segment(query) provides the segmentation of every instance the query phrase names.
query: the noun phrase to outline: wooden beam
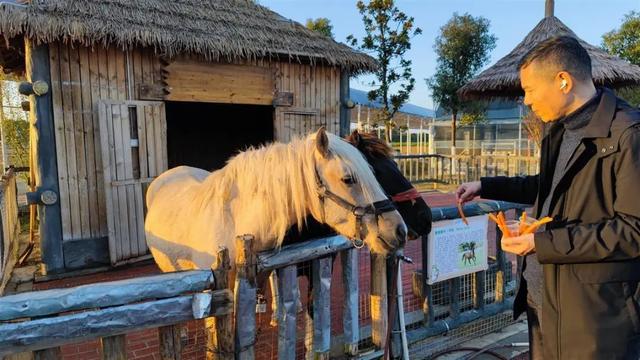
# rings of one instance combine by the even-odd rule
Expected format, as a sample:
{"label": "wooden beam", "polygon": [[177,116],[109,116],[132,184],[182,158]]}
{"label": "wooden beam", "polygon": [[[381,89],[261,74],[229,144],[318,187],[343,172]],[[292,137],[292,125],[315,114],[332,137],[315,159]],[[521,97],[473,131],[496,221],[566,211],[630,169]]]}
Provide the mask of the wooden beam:
{"label": "wooden beam", "polygon": [[321,360],[329,360],[330,346],[331,324],[331,310],[330,306],[331,300],[331,285],[332,263],[331,256],[312,260],[313,302],[313,341],[314,359]]}
{"label": "wooden beam", "polygon": [[[41,95],[31,95],[29,98],[31,110],[29,114],[32,129],[31,143],[34,159],[36,192],[40,193],[47,191],[53,192],[59,199],[52,204],[39,204],[38,209],[40,232],[40,239],[42,259],[47,273],[64,272],[64,261],[62,245],[62,235],[61,212],[59,197],[58,171],[57,166],[54,123],[53,118],[53,108],[51,90]],[[25,37],[26,79],[32,83],[40,81],[50,85],[51,81],[49,55],[49,50],[46,44],[35,45],[29,38]]]}
{"label": "wooden beam", "polygon": [[57,289],[22,293],[8,296],[0,297],[0,321],[22,318],[48,315],[63,312],[83,309],[121,305],[147,299],[172,297],[182,293],[202,291],[208,289],[214,282],[213,277],[210,271],[191,271],[173,273],[109,282],[85,285],[67,289]]}
{"label": "wooden beam", "polygon": [[297,330],[296,324],[297,314],[297,305],[300,294],[298,286],[297,273],[297,265],[291,265],[277,270],[279,297],[271,301],[279,301],[278,312],[278,358],[282,360],[296,360],[296,344],[297,338],[296,334]]}
{"label": "wooden beam", "polygon": [[[69,343],[74,343],[93,338],[111,336],[132,332],[144,329],[170,325],[195,319],[193,312],[193,295],[185,295],[177,297],[109,308],[23,322],[0,324],[0,355],[4,355],[17,352],[50,348]],[[220,290],[215,292],[216,303],[212,305],[210,313],[205,316],[217,316],[229,314],[231,309],[231,297],[228,291]]]}
{"label": "wooden beam", "polygon": [[[233,316],[230,313],[224,316],[205,318],[205,329],[207,340],[207,351],[206,356],[207,360],[234,360]],[[225,290],[229,289],[229,273],[231,268],[228,248],[224,248],[218,252],[216,268],[213,271],[215,275],[215,289],[220,290]]]}
{"label": "wooden beam", "polygon": [[349,240],[339,234],[335,236],[325,237],[287,246],[278,251],[272,251],[262,252],[257,255],[258,263],[258,272],[268,271],[286,266],[300,263],[318,258],[354,247]]}
{"label": "wooden beam", "polygon": [[160,327],[158,333],[159,337],[160,359],[163,360],[180,360],[182,353],[181,333],[182,325],[172,325]]}
{"label": "wooden beam", "polygon": [[256,300],[256,259],[254,249],[254,239],[253,235],[242,235],[236,237],[236,268],[237,274],[235,282],[234,295],[235,333],[235,345],[236,359],[241,360],[247,360],[255,358],[254,348],[256,336],[256,318],[255,314]]}
{"label": "wooden beam", "polygon": [[388,324],[387,285],[386,260],[384,256],[371,253],[371,277],[370,294],[372,333],[372,342],[378,347],[382,349],[386,346],[386,337]]}
{"label": "wooden beam", "polygon": [[358,356],[359,330],[359,282],[358,249],[350,249],[341,252],[343,289],[344,293],[343,315],[344,351],[347,356]]}
{"label": "wooden beam", "polygon": [[349,81],[350,76],[348,71],[340,71],[339,93],[339,111],[340,131],[339,135],[342,137],[349,135],[350,131],[350,115],[351,111],[347,104],[350,100],[350,96]]}
{"label": "wooden beam", "polygon": [[101,343],[103,358],[105,360],[127,360],[126,339],[125,335],[116,335],[114,336],[105,337],[101,339]]}

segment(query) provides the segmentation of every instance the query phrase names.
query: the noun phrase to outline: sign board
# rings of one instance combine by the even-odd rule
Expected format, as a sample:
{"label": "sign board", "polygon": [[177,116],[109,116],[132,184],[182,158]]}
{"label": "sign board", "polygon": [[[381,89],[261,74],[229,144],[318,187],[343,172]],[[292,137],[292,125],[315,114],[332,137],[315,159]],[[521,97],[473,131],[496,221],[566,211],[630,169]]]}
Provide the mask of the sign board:
{"label": "sign board", "polygon": [[488,263],[487,259],[488,253],[487,239],[488,215],[468,217],[469,226],[465,225],[461,219],[448,220],[436,222],[428,239],[428,274],[427,283],[431,285],[441,281],[488,269]]}

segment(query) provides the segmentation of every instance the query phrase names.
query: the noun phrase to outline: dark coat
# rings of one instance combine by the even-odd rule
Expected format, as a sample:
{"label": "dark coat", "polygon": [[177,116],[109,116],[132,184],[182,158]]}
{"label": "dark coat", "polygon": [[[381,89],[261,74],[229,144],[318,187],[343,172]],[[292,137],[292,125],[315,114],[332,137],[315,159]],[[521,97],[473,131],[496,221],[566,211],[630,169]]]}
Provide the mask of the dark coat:
{"label": "dark coat", "polygon": [[[585,130],[586,134],[569,163],[565,174],[551,195],[550,214],[554,219],[546,231],[535,234],[536,253],[544,272],[542,319],[543,347],[544,359],[640,359],[640,288],[638,284],[640,280],[640,111],[631,107],[608,90],[604,89],[596,112]],[[482,179],[482,197],[535,205],[535,215],[539,218],[542,204],[550,191],[553,172],[564,130],[557,122],[542,141],[540,173],[536,176],[509,178],[503,177]],[[514,305],[514,316],[518,316],[526,307],[526,283],[521,276],[520,286]]]}

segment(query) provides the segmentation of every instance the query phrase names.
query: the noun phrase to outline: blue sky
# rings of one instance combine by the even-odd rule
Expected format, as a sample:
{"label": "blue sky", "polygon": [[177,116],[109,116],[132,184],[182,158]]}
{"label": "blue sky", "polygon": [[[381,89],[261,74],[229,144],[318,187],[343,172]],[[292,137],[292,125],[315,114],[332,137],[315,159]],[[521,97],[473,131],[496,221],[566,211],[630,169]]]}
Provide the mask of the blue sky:
{"label": "blue sky", "polygon": [[[497,45],[488,64],[492,64],[513,49],[544,16],[544,0],[397,0],[396,3],[401,10],[415,18],[416,24],[423,30],[423,34],[415,38],[407,57],[413,61],[413,73],[416,80],[416,87],[410,98],[410,102],[417,105],[433,108],[433,104],[424,79],[433,75],[436,65],[436,56],[433,50],[433,44],[441,26],[447,22],[455,11],[461,14],[466,12],[474,16],[482,16],[490,20],[492,33],[498,37]],[[633,10],[640,11],[640,0],[555,0],[555,15],[584,40],[594,45],[600,45],[603,34],[619,26],[625,14]],[[360,38],[364,35],[361,17],[356,8],[354,0],[258,0],[261,5],[268,7],[284,16],[304,24],[308,18],[325,17],[331,19],[336,40],[344,42],[348,34],[353,34]],[[350,85],[355,88],[367,90],[367,77],[353,78]]]}

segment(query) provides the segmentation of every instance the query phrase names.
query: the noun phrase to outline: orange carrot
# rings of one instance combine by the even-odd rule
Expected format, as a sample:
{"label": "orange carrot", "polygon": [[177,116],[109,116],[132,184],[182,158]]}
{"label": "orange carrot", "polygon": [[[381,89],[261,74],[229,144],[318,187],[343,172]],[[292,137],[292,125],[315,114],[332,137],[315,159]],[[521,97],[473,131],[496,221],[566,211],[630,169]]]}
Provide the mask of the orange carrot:
{"label": "orange carrot", "polygon": [[466,217],[465,217],[461,202],[458,202],[457,206],[460,217],[465,225],[469,226],[469,223]]}
{"label": "orange carrot", "polygon": [[523,234],[527,226],[526,222],[527,218],[527,213],[523,211],[520,218],[520,222],[518,232],[519,230],[519,234]]}
{"label": "orange carrot", "polygon": [[541,226],[554,220],[550,217],[544,217],[544,218],[535,222],[526,228],[523,234],[533,233],[534,232]]}

